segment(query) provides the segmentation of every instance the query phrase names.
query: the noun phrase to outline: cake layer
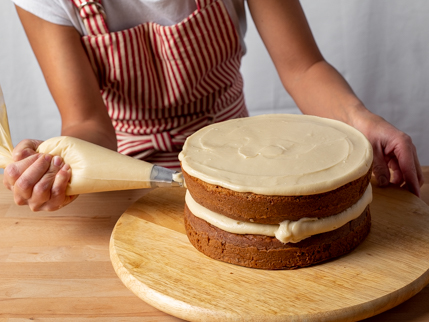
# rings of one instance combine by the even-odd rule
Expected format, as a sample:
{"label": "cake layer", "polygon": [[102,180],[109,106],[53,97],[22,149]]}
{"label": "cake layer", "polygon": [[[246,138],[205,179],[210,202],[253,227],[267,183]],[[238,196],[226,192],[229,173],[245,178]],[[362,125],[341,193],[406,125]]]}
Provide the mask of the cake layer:
{"label": "cake layer", "polygon": [[229,263],[247,267],[263,269],[293,269],[308,266],[341,256],[349,252],[360,244],[369,233],[371,221],[369,207],[356,219],[333,231],[312,236],[297,243],[290,243],[284,244],[274,237],[255,235],[242,235],[226,232],[193,215],[185,204],[185,226],[188,238],[195,248],[211,258]]}
{"label": "cake layer", "polygon": [[367,174],[372,164],[373,157],[371,145],[364,135],[349,125],[335,120],[305,115],[276,114],[278,115],[265,115],[231,120],[207,126],[188,137],[179,156],[183,170],[192,176],[210,184],[239,192],[251,192],[262,195],[298,196],[318,194],[334,190],[360,178]]}
{"label": "cake layer", "polygon": [[275,237],[283,243],[291,242],[296,243],[312,236],[334,230],[357,218],[372,201],[372,188],[370,184],[362,197],[358,202],[349,208],[342,212],[325,218],[311,218],[305,217],[296,221],[286,220],[277,224],[263,224],[239,221],[214,212],[196,203],[189,192],[186,193],[185,200],[188,209],[197,217],[206,221],[216,227],[228,232],[238,234],[254,234]]}
{"label": "cake layer", "polygon": [[260,195],[249,192],[238,192],[216,185],[212,185],[190,175],[183,170],[183,175],[188,189],[195,201],[202,206],[212,211],[240,221],[251,222],[263,224],[277,224],[283,221],[288,220],[296,221],[304,217],[313,218],[322,218],[337,214],[347,209],[356,203],[362,196],[366,190],[369,184],[371,176],[371,167],[365,175],[330,192],[313,195],[293,196],[274,196]]}

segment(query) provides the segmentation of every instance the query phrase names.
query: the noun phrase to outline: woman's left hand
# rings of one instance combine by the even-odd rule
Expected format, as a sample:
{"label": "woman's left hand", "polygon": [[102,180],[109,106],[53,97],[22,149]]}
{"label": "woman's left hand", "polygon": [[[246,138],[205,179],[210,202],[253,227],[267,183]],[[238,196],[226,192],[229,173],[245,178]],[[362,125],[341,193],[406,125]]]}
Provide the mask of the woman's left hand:
{"label": "woman's left hand", "polygon": [[420,188],[424,182],[421,167],[417,155],[416,149],[409,135],[402,132],[381,117],[370,112],[366,111],[362,117],[357,117],[354,122],[353,126],[362,132],[370,142],[373,148],[374,157],[373,172],[379,185],[386,186],[390,183],[404,187],[415,195],[420,196]]}

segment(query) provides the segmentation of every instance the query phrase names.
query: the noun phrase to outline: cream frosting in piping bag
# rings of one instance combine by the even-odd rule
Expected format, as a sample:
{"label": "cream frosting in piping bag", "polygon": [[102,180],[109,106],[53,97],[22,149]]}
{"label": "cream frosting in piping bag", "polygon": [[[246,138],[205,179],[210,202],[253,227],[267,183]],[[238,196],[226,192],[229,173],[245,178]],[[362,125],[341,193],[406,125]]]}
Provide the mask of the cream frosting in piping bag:
{"label": "cream frosting in piping bag", "polygon": [[[172,185],[182,185],[180,178],[175,171],[153,165],[153,164],[129,157],[108,149],[73,137],[62,136],[52,138],[45,141],[38,147],[37,152],[61,156],[65,163],[69,164],[72,170],[72,176],[67,188],[66,195],[72,195],[95,192],[148,188],[163,184]],[[1,139],[0,156],[0,167],[4,168],[9,164],[13,162],[12,155],[13,147],[8,122],[6,107],[4,101],[3,95],[0,87],[0,131]]]}

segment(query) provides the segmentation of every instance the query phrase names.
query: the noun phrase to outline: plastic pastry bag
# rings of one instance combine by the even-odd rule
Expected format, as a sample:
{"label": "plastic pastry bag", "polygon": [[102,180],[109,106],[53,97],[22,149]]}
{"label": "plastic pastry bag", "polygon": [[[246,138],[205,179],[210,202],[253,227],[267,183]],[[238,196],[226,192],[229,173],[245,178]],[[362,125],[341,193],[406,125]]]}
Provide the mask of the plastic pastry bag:
{"label": "plastic pastry bag", "polygon": [[[49,139],[42,143],[39,147],[37,151],[41,153],[61,156],[64,160],[64,162],[70,165],[72,171],[72,175],[66,191],[66,195],[73,195],[96,192],[146,188],[162,185],[163,182],[173,186],[176,185],[180,186],[181,182],[175,181],[177,177],[177,172],[142,161],[76,138],[63,136]],[[2,92],[0,87],[1,146],[0,149],[0,167],[4,168],[9,164],[13,162],[12,156],[13,146],[9,128],[6,108]]]}
{"label": "plastic pastry bag", "polygon": [[72,170],[72,174],[71,179],[66,191],[66,195],[72,195],[95,192],[132,189],[147,188],[151,187],[150,178],[151,172],[153,165],[149,163],[142,161],[76,138],[63,136],[64,137],[56,137],[46,140],[38,147],[37,151],[42,153],[61,156],[65,163],[69,164]]}
{"label": "plastic pastry bag", "polygon": [[12,156],[13,146],[10,134],[6,108],[4,98],[1,87],[0,88],[0,133],[1,137],[0,156],[0,167],[5,168],[8,164],[13,162]]}

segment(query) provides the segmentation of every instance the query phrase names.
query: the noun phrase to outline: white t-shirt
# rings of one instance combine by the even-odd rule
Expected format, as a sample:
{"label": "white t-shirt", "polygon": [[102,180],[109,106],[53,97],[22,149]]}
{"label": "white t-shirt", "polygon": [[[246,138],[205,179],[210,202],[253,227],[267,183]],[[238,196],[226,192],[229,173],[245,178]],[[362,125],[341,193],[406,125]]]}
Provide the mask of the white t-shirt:
{"label": "white t-shirt", "polygon": [[[102,4],[104,8],[107,17],[106,22],[110,31],[113,32],[131,28],[146,22],[154,22],[165,26],[177,24],[197,9],[195,0],[102,0]],[[76,7],[71,0],[12,0],[16,5],[29,12],[51,23],[75,27],[81,35],[87,35],[87,31]],[[245,13],[244,0],[223,0],[226,8],[238,32],[244,53],[245,48],[243,39],[246,31],[246,18]]]}

